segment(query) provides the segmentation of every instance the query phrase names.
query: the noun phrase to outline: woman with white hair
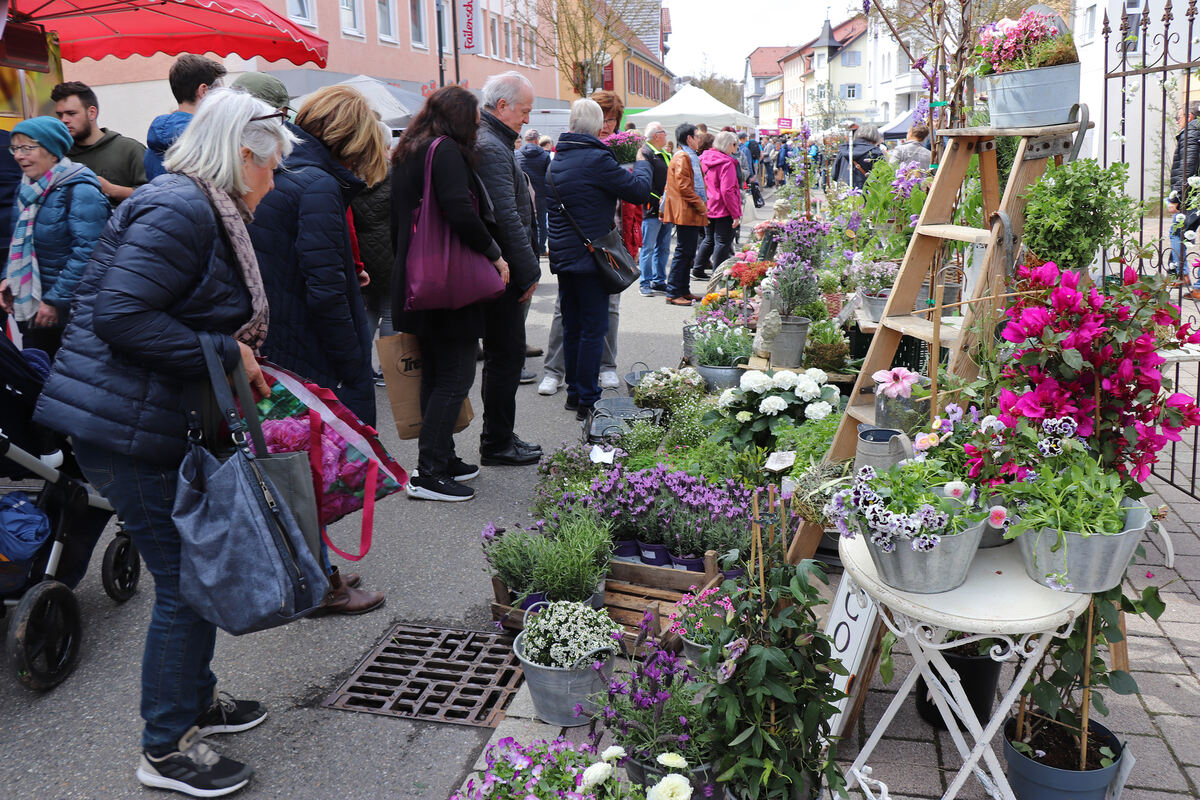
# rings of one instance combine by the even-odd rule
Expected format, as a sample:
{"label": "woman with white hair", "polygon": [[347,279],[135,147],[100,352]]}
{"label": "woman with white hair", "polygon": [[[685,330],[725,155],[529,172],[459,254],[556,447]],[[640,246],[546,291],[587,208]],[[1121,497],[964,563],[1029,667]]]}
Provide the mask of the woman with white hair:
{"label": "woman with white hair", "polygon": [[187,413],[198,400],[195,384],[208,380],[201,339],[213,344],[227,372],[243,363],[258,396],[269,392],[254,356],[268,331],[268,304],[245,222],[274,185],[274,171],[296,142],[275,109],[245,93],[215,88],[204,98],[192,123],[166,154],[166,173],[138,190],[118,208],[96,245],[78,288],[62,347],[37,406],[36,421],[72,437],[76,456],[88,481],[112,504],[155,581],[155,596],[142,664],[141,714],[145,721],[137,777],[142,784],[200,797],[224,796],[246,786],[254,770],[216,752],[200,737],[249,729],[266,719],[265,705],[216,694],[216,678],[210,669],[216,630],[180,597],[181,541],[171,516],[179,468],[188,439]]}
{"label": "woman with white hair", "polygon": [[569,130],[561,135],[547,178],[550,191],[549,246],[551,271],[558,275],[567,395],[566,406],[582,421],[600,396],[598,381],[603,345],[609,326],[609,293],[602,282],[595,262],[576,227],[591,241],[612,231],[618,198],[630,203],[645,203],[651,196],[651,166],[640,156],[631,173],[621,167],[610,149],[598,137],[606,121],[600,105],[589,98],[574,102],[569,119]]}

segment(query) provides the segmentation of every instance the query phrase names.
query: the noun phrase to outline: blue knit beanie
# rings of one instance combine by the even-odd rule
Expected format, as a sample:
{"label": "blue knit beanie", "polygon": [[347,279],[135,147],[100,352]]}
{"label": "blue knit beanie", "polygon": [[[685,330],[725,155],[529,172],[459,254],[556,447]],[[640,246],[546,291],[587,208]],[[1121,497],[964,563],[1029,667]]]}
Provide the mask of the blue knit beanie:
{"label": "blue knit beanie", "polygon": [[62,158],[73,145],[74,141],[66,125],[57,118],[49,116],[41,116],[23,120],[13,128],[12,135],[22,134],[34,140],[57,158]]}

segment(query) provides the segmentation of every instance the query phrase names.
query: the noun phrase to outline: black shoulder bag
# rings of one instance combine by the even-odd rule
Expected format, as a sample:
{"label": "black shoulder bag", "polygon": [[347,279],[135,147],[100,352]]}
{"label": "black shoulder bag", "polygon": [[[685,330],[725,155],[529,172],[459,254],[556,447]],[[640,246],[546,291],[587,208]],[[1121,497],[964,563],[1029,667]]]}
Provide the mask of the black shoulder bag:
{"label": "black shoulder bag", "polygon": [[590,253],[597,267],[601,280],[609,294],[617,294],[621,293],[640,278],[640,271],[631,255],[623,244],[620,231],[616,226],[605,235],[594,240],[587,237],[566,208],[553,180],[552,173],[548,169],[547,177],[557,200],[557,207],[581,239]]}

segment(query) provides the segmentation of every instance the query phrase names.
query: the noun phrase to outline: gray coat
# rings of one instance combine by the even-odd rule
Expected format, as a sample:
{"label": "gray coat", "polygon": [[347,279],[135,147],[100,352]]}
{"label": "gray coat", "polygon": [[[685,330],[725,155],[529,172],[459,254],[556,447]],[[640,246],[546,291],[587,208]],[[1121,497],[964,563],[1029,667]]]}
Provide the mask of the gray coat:
{"label": "gray coat", "polygon": [[917,161],[921,168],[929,168],[931,161],[931,152],[918,142],[905,141],[894,148],[889,154],[888,159],[890,163],[895,164]]}
{"label": "gray coat", "polygon": [[540,266],[532,245],[534,213],[526,176],[517,163],[514,150],[518,134],[493,115],[484,110],[475,147],[478,158],[477,172],[493,204],[496,221],[495,237],[510,268],[510,288],[523,293],[540,280]]}

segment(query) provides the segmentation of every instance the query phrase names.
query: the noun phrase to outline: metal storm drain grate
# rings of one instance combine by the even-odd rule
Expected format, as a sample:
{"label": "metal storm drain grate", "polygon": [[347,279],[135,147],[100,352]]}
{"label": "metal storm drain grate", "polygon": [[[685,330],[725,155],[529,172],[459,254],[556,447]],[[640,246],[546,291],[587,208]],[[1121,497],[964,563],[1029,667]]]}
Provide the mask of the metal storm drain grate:
{"label": "metal storm drain grate", "polygon": [[323,707],[415,719],[484,727],[496,727],[522,679],[522,671],[512,650],[512,636],[477,631],[398,624],[387,633],[365,660],[337,690],[322,703]]}

